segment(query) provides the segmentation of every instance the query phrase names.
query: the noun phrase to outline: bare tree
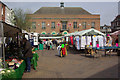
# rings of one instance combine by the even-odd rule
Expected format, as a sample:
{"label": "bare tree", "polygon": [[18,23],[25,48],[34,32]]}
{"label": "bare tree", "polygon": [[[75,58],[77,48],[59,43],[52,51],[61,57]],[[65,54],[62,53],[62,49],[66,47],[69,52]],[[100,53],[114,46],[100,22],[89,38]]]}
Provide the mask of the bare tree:
{"label": "bare tree", "polygon": [[20,8],[16,9],[18,8],[14,9],[14,15],[15,19],[10,21],[15,24],[15,26],[19,27],[21,29],[29,31],[31,29],[32,23],[31,21],[30,23],[30,19],[32,19],[28,16],[26,15],[31,13],[30,10],[24,11]]}

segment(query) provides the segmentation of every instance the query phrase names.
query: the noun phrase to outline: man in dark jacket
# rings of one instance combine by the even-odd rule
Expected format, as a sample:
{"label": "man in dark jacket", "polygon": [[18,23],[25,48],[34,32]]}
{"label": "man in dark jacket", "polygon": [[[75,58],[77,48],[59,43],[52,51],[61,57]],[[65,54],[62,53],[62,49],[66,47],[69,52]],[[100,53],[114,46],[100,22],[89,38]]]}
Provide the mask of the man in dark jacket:
{"label": "man in dark jacket", "polygon": [[25,38],[23,38],[24,48],[24,54],[26,65],[26,71],[29,72],[30,72],[31,68],[31,60],[33,56],[32,51],[32,47],[30,42]]}

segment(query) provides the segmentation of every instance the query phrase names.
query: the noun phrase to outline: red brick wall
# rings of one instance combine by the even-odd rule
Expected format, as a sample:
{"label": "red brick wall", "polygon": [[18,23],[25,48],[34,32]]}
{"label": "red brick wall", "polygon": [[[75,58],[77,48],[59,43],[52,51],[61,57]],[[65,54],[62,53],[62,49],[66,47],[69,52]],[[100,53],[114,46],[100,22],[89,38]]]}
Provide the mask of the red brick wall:
{"label": "red brick wall", "polygon": [[[69,33],[73,32],[78,31],[84,30],[82,26],[82,22],[87,22],[87,26],[86,29],[90,29],[91,28],[91,22],[95,22],[95,29],[99,30],[100,32],[100,15],[28,15],[31,16],[33,18],[37,18],[37,19],[33,19],[30,21],[35,22],[36,22],[36,30],[35,31],[39,33],[43,32],[44,31],[48,33],[52,33],[50,32],[55,31],[58,33],[60,32],[60,28],[62,28],[62,26],[61,20],[67,20],[67,28],[69,25],[69,23],[71,23],[71,27],[69,27]],[[88,19],[39,19],[40,18],[90,18]],[[78,26],[80,27],[76,29],[73,28],[73,22],[76,21]],[[51,22],[55,22],[55,26],[56,28],[55,29],[51,29]],[[46,24],[46,29],[42,29],[42,24],[40,23],[45,22]],[[61,23],[61,24],[58,28],[57,24],[60,23]],[[96,20],[91,18],[98,18]],[[49,26],[47,25],[49,22],[50,25]],[[78,25],[81,24],[81,26]],[[90,25],[88,25],[89,23]],[[38,25],[39,24],[41,25]]]}
{"label": "red brick wall", "polygon": [[3,14],[2,18],[5,23],[5,5],[3,5]]}
{"label": "red brick wall", "polygon": [[[6,21],[5,20],[5,5],[0,2],[0,20]],[[3,17],[2,14],[2,6],[3,8]]]}

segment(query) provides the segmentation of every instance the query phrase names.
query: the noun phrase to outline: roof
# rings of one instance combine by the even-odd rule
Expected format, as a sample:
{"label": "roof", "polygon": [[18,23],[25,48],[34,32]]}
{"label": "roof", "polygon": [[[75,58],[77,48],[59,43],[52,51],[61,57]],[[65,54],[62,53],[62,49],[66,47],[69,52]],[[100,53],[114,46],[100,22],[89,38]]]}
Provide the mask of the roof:
{"label": "roof", "polygon": [[111,27],[113,26],[105,25],[107,26],[103,25],[105,26],[99,26],[102,27]]}
{"label": "roof", "polygon": [[120,20],[120,15],[117,15],[113,21],[111,22],[118,21],[119,18]]}
{"label": "roof", "polygon": [[[3,27],[4,31],[4,36],[6,37],[10,36],[8,37],[15,35],[13,34],[17,34],[17,32],[20,33],[22,32],[20,28],[16,27],[6,23],[7,22],[0,21],[0,23],[4,23],[3,24],[4,29]],[[0,36],[1,36],[1,35],[0,34]]]}
{"label": "roof", "polygon": [[90,15],[92,14],[80,7],[62,7],[64,8],[58,7],[43,7],[41,8],[34,13],[35,14],[61,14],[74,15]]}
{"label": "roof", "polygon": [[90,35],[101,35],[105,36],[105,34],[95,29],[91,28],[92,29],[89,29],[77,32],[68,34],[69,35],[64,35],[67,36],[73,36],[71,35],[78,36],[76,35],[82,36],[87,35],[85,36]]}
{"label": "roof", "polygon": [[1,1],[0,2],[0,3],[7,7],[10,11],[11,10],[6,4]]}
{"label": "roof", "polygon": [[116,31],[110,34],[111,35],[120,35],[120,30]]}

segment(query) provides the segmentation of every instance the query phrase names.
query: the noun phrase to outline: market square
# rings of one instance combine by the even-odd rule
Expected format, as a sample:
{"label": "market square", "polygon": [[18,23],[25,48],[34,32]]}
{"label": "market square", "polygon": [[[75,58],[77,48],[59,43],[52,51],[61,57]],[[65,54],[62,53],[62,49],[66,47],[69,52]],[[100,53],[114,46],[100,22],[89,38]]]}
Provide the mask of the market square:
{"label": "market square", "polygon": [[58,55],[57,52],[57,50],[52,50],[48,51],[50,52],[49,54],[47,50],[43,51],[37,51],[37,52],[39,56],[38,64],[36,72],[35,70],[30,71],[32,72],[30,73],[24,73],[23,78],[23,79],[26,78],[67,78],[65,77],[70,78],[109,78],[107,77],[112,78],[117,78],[118,76],[118,56],[117,58],[116,53],[113,53],[113,56],[101,57],[93,59],[94,58],[88,57],[86,58],[84,54],[82,52],[78,54],[78,51],[76,51],[75,55],[74,52],[72,50],[67,53],[69,53],[66,57],[60,58],[57,56],[54,55]]}
{"label": "market square", "polygon": [[83,2],[85,3],[79,2],[66,2],[62,1],[52,2],[23,2],[0,1],[0,59],[0,79],[5,80],[13,79],[17,80],[32,79],[64,79],[68,78],[69,79],[73,78],[78,79],[120,79],[120,65],[119,67],[120,62],[119,58],[120,54],[120,2]]}

